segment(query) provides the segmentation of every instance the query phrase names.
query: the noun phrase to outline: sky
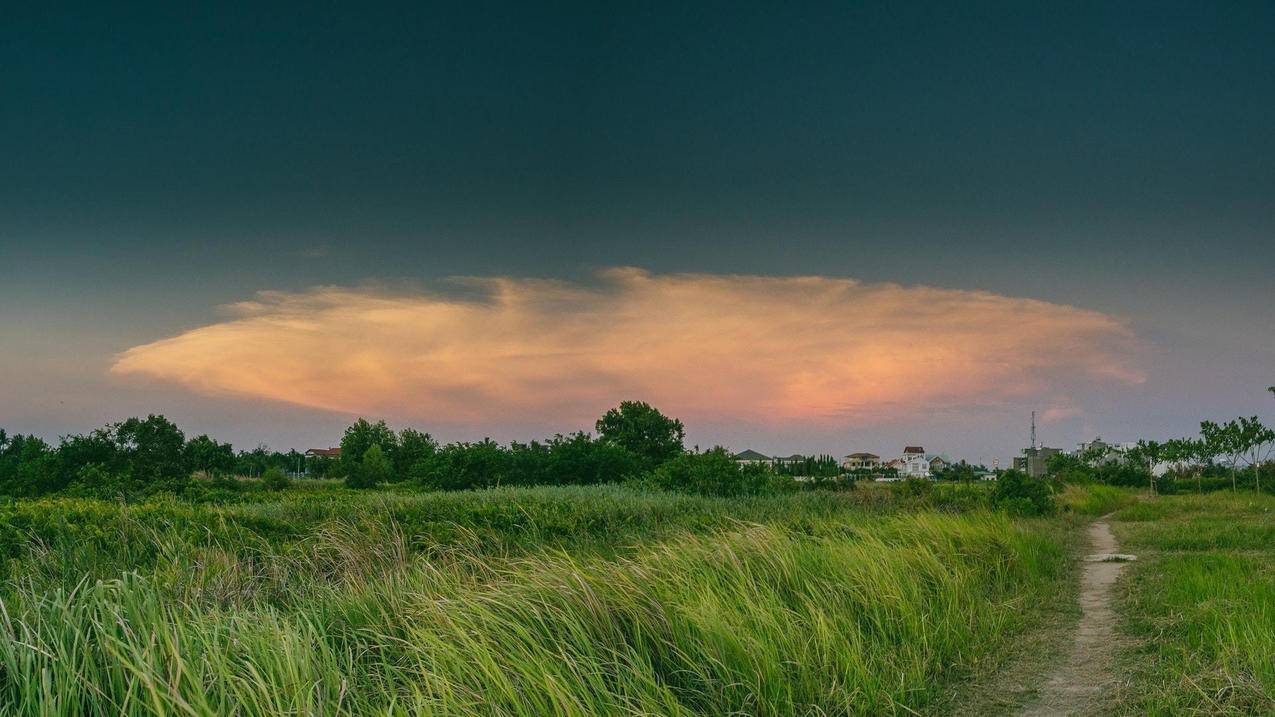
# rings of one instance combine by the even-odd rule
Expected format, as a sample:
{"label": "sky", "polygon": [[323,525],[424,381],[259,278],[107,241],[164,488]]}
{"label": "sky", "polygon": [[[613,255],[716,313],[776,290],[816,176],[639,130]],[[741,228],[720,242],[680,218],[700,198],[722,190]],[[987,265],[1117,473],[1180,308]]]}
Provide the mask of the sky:
{"label": "sky", "polygon": [[905,443],[987,464],[1025,447],[1031,410],[1046,445],[1189,435],[1201,420],[1275,414],[1275,312],[1275,4],[1121,3],[716,3],[214,4],[58,4],[9,10],[0,29],[0,428],[54,438],[151,411],[240,446],[325,447],[359,414],[427,430],[443,440],[527,439],[585,428],[620,399],[645,399],[687,421],[689,443],[782,452],[897,454]]}

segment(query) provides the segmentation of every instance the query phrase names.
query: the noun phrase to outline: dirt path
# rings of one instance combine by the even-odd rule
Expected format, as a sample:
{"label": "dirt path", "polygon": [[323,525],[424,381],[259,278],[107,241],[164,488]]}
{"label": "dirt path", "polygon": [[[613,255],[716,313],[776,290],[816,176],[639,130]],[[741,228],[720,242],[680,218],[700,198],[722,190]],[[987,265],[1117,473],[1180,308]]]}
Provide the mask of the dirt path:
{"label": "dirt path", "polygon": [[1089,527],[1090,554],[1086,559],[1078,602],[1082,613],[1070,648],[1039,687],[1039,697],[1021,713],[1027,717],[1067,717],[1099,714],[1111,693],[1117,678],[1114,667],[1117,618],[1113,605],[1112,589],[1127,561],[1135,558],[1118,554],[1118,544],[1105,519],[1100,519]]}

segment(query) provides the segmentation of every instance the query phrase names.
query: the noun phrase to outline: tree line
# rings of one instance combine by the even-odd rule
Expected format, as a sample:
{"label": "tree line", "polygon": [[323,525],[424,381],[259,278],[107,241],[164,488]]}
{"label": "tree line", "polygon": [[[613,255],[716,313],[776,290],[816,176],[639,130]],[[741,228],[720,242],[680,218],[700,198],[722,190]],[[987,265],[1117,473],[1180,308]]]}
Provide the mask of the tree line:
{"label": "tree line", "polygon": [[[1275,430],[1262,424],[1258,417],[1241,417],[1222,423],[1202,421],[1198,436],[1159,441],[1141,440],[1130,450],[1117,455],[1103,448],[1092,448],[1078,455],[1060,454],[1049,458],[1047,471],[1050,475],[1065,482],[1091,481],[1123,486],[1146,486],[1153,492],[1180,492],[1191,486],[1198,492],[1226,487],[1234,491],[1251,486],[1255,492],[1264,491],[1262,477],[1267,476],[1266,490],[1271,491],[1272,459],[1275,455]],[[1167,467],[1163,476],[1156,476],[1159,466]]]}
{"label": "tree line", "polygon": [[351,488],[368,488],[391,483],[424,490],[454,490],[502,486],[541,485],[581,485],[622,482],[715,495],[734,495],[785,490],[794,483],[766,466],[739,466],[724,448],[687,451],[683,423],[642,402],[625,401],[596,420],[596,435],[583,431],[532,442],[502,445],[490,440],[441,444],[428,434],[411,428],[394,431],[383,421],[358,420],[343,432],[340,459],[305,456],[294,450],[282,453],[261,446],[245,452],[201,434],[190,439],[165,416],[151,415],[111,424],[88,433],[62,437],[56,447],[33,435],[9,435],[0,429],[0,496],[35,497],[53,494],[114,499],[136,499],[160,492],[193,497],[210,490],[242,490],[247,484],[236,477],[259,477],[265,489],[285,489],[295,475],[341,478]]}

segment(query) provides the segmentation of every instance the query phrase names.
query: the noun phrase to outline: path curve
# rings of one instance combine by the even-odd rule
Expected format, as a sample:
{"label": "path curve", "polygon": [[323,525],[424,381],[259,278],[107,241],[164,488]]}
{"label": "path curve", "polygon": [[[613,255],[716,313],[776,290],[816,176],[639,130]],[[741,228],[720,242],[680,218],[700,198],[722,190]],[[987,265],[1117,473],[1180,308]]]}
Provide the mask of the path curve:
{"label": "path curve", "polygon": [[1117,542],[1104,516],[1089,527],[1090,551],[1082,577],[1079,602],[1082,612],[1071,647],[1066,656],[1045,679],[1040,688],[1039,698],[1021,713],[1027,717],[1067,717],[1098,714],[1112,693],[1117,680],[1115,665],[1117,616],[1114,607],[1113,587],[1131,556],[1119,555]]}

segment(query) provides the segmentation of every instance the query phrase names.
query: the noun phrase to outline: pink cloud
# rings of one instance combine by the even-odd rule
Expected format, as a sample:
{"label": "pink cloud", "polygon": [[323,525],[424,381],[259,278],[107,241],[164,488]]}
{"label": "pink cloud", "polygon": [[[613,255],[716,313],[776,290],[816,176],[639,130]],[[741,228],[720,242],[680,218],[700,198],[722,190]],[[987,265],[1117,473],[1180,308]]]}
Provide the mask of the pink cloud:
{"label": "pink cloud", "polygon": [[530,415],[584,420],[622,398],[642,398],[680,416],[855,425],[922,412],[933,406],[987,405],[1064,389],[1071,382],[1137,383],[1143,378],[1132,362],[1133,335],[1121,322],[1099,312],[982,292],[861,282],[846,278],[689,274],[656,275],[621,267],[599,273],[597,285],[506,277],[453,279],[469,290],[465,298],[447,294],[322,287],[299,293],[267,292],[235,306],[232,318],[123,352],[111,371],[171,381],[198,392],[264,398],[333,411],[453,421],[476,421]]}

